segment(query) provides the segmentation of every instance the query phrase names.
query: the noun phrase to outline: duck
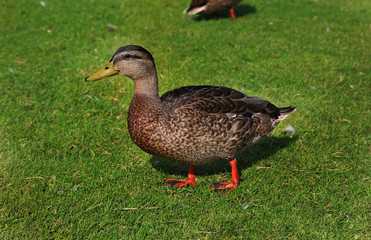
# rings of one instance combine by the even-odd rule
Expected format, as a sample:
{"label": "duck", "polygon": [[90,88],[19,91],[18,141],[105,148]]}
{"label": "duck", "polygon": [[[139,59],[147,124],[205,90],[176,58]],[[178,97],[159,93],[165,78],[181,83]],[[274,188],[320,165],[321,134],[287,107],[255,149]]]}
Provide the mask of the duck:
{"label": "duck", "polygon": [[189,7],[182,12],[191,15],[197,14],[203,12],[207,14],[210,13],[227,9],[229,9],[231,17],[232,20],[237,19],[236,18],[233,7],[237,5],[242,0],[192,0],[192,1]]}
{"label": "duck", "polygon": [[189,166],[188,176],[186,180],[169,178],[164,181],[174,187],[195,186],[196,182],[195,166],[210,163],[221,158],[226,159],[231,167],[232,181],[228,182],[221,181],[210,185],[212,190],[234,190],[241,180],[238,170],[236,156],[239,152],[261,140],[289,115],[296,110],[292,106],[279,108],[268,101],[255,97],[250,97],[236,90],[227,87],[203,85],[193,86],[183,86],[167,92],[160,97],[158,86],[158,77],[154,59],[149,51],[139,45],[128,45],[119,48],[113,55],[109,62],[101,69],[85,78],[87,82],[97,81],[115,75],[125,76],[134,80],[134,92],[129,108],[127,120],[129,133],[134,143],[145,152]]}

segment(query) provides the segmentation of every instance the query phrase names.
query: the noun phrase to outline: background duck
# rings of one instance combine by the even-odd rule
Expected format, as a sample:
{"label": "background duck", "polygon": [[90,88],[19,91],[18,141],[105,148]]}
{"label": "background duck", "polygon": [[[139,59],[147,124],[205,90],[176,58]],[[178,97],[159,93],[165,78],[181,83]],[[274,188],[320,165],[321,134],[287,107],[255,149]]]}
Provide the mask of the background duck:
{"label": "background duck", "polygon": [[205,164],[220,158],[227,159],[232,169],[232,182],[222,182],[214,183],[213,189],[234,189],[239,183],[240,179],[237,168],[236,153],[264,138],[276,125],[294,111],[293,107],[278,108],[266,100],[255,97],[249,97],[238,91],[226,87],[208,86],[193,86],[181,87],[166,93],[160,98],[158,88],[158,78],[154,60],[151,54],[141,46],[129,45],[118,49],[106,66],[86,78],[85,81],[96,81],[116,74],[129,77],[134,80],[135,88],[128,115],[128,130],[135,144],[148,153],[189,165],[188,180],[168,179],[164,181],[176,187],[196,184],[195,165]]}
{"label": "background duck", "polygon": [[203,12],[207,13],[211,13],[217,11],[228,9],[230,10],[231,18],[234,19],[236,18],[234,12],[233,7],[238,4],[242,0],[193,0],[188,8],[184,10],[184,13],[187,13],[191,15]]}

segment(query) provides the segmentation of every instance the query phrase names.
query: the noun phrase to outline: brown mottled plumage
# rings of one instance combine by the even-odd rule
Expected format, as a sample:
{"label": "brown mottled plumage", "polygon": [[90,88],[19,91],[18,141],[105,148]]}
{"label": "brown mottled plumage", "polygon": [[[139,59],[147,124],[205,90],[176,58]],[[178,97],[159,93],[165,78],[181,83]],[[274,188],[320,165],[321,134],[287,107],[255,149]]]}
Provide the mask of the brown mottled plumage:
{"label": "brown mottled plumage", "polygon": [[184,13],[187,13],[191,15],[203,12],[208,13],[206,14],[211,13],[217,11],[225,10],[229,9],[231,12],[231,18],[233,19],[235,18],[233,10],[233,7],[237,5],[242,0],[193,0],[188,8],[184,10]]}
{"label": "brown mottled plumage", "polygon": [[295,110],[293,107],[278,108],[269,102],[255,97],[248,97],[240,92],[226,87],[204,86],[195,86],[183,87],[167,92],[160,98],[158,94],[158,79],[154,61],[150,53],[140,46],[130,45],[118,49],[108,64],[102,69],[86,78],[86,81],[94,81],[116,74],[128,76],[134,80],[135,86],[134,95],[130,105],[128,117],[128,127],[130,135],[135,143],[146,152],[178,162],[190,165],[190,173],[187,181],[172,179],[167,181],[173,185],[182,186],[188,184],[195,185],[194,166],[211,162],[220,158],[224,158],[229,161],[232,167],[232,183],[219,183],[215,186],[219,189],[235,188],[239,181],[235,157],[238,152],[263,138],[282,120]]}

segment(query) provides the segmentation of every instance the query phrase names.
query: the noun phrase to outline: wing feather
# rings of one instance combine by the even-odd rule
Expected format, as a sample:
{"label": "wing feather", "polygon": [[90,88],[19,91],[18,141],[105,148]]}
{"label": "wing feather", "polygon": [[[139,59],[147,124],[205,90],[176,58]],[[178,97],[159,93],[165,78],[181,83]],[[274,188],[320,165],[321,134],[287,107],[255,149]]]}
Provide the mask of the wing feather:
{"label": "wing feather", "polygon": [[208,0],[192,0],[192,1],[188,9],[191,9],[200,7],[205,6],[208,2]]}
{"label": "wing feather", "polygon": [[211,86],[189,86],[175,89],[164,94],[161,98],[162,102],[174,110],[182,108],[191,108],[210,113],[231,113],[239,115],[249,113],[252,115],[255,113],[266,113],[277,119],[280,114],[280,110],[268,101],[255,97],[249,97],[238,91],[230,88]]}

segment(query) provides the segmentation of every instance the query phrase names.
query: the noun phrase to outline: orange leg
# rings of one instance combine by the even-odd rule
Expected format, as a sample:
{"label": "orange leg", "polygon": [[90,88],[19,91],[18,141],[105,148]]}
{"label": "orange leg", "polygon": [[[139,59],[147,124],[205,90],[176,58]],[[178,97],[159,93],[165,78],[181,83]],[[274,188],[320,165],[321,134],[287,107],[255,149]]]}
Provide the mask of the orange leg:
{"label": "orange leg", "polygon": [[210,187],[212,191],[213,190],[222,190],[229,189],[233,190],[236,188],[240,181],[241,180],[238,171],[237,166],[237,162],[236,158],[229,162],[229,163],[231,167],[232,177],[232,182],[220,182],[214,183],[214,187],[212,186]]}
{"label": "orange leg", "polygon": [[231,19],[233,20],[237,18],[235,16],[234,9],[233,8],[230,8]]}
{"label": "orange leg", "polygon": [[163,182],[168,183],[174,187],[190,186],[188,185],[195,186],[196,184],[195,167],[195,165],[190,165],[189,169],[188,178],[187,180],[169,179],[167,179]]}

